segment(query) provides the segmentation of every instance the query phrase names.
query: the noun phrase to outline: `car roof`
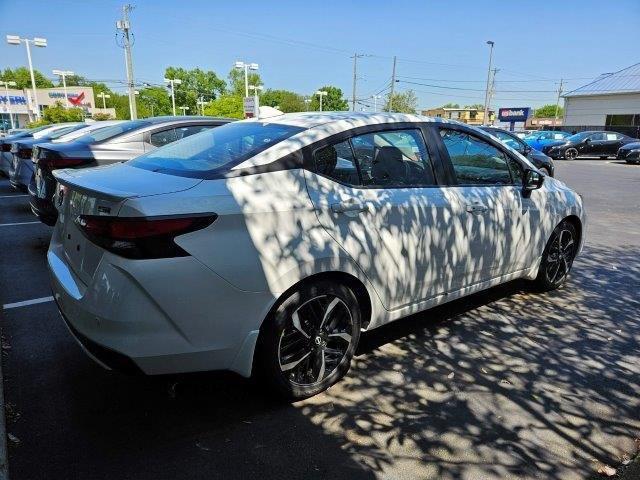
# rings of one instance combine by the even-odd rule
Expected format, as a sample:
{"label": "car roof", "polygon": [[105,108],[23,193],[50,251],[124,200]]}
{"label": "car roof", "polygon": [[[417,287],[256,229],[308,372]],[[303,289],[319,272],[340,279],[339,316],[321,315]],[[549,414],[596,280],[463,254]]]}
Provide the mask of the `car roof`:
{"label": "car roof", "polygon": [[383,123],[424,122],[434,122],[439,121],[449,123],[453,123],[444,119],[412,114],[380,112],[379,113],[357,112],[341,112],[304,112],[290,113],[264,118],[259,117],[243,120],[243,122],[253,122],[281,124],[300,127],[308,129],[333,123],[343,123],[347,125],[352,124],[353,126],[368,125]]}
{"label": "car roof", "polygon": [[158,116],[156,117],[152,117],[141,119],[139,119],[153,124],[157,124],[175,122],[203,121],[211,121],[230,122],[236,120],[234,119],[221,117],[201,116]]}

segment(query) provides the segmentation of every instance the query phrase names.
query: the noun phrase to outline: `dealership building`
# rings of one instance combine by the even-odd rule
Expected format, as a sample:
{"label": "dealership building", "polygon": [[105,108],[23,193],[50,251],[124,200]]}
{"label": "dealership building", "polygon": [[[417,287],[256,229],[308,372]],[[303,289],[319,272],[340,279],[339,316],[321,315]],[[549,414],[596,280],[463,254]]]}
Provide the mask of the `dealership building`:
{"label": "dealership building", "polygon": [[[11,126],[11,115],[13,119],[15,128],[23,127],[27,123],[36,119],[36,102],[34,101],[32,89],[0,89],[0,114],[1,122],[5,125]],[[84,110],[86,117],[90,117],[96,113],[107,113],[115,119],[115,110],[111,108],[104,109],[96,107],[92,87],[67,87],[67,106],[72,107],[78,107]],[[44,88],[36,89],[36,95],[37,105],[41,113],[47,108],[53,106],[58,102],[65,102],[65,93],[62,87],[56,88]]]}
{"label": "dealership building", "polygon": [[604,74],[593,81],[564,95],[564,129],[582,131],[580,130],[603,129],[617,131],[634,136],[640,136],[640,62],[614,73]]}

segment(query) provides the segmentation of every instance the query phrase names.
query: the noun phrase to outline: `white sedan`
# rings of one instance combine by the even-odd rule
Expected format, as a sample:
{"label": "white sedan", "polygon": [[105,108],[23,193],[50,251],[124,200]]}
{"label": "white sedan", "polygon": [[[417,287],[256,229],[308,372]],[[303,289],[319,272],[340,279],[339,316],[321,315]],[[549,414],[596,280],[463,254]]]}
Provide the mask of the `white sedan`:
{"label": "white sedan", "polygon": [[55,199],[59,214],[47,256],[55,299],[72,334],[97,361],[110,368],[156,374],[225,369],[247,376],[260,374],[277,393],[296,400],[322,392],[346,374],[362,331],[372,329],[414,313],[517,278],[531,279],[540,289],[555,289],[564,282],[585,239],[585,217],[581,197],[556,179],[543,176],[528,160],[493,137],[459,123],[412,115],[327,112],[292,114],[233,123],[192,136],[125,163],[89,169],[55,171],[60,186]]}

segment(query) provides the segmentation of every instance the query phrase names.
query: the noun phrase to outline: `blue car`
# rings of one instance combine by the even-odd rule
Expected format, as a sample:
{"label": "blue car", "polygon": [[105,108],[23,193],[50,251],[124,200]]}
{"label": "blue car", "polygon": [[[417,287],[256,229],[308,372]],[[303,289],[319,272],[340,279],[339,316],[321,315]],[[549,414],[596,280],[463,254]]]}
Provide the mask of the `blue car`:
{"label": "blue car", "polygon": [[563,131],[538,131],[540,132],[535,132],[525,137],[524,140],[526,143],[534,149],[540,151],[544,151],[544,147],[551,143],[559,140],[563,140],[571,136],[571,133]]}

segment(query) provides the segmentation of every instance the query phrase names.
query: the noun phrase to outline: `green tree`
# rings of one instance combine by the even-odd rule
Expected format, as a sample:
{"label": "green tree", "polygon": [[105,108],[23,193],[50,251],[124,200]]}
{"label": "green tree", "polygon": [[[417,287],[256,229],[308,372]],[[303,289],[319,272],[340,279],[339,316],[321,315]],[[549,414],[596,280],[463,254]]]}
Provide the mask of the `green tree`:
{"label": "green tree", "polygon": [[44,120],[50,123],[79,122],[84,120],[84,111],[80,108],[65,108],[61,102],[57,101],[53,106],[44,109],[42,116]]}
{"label": "green tree", "polygon": [[276,107],[281,111],[285,113],[305,111],[306,107],[304,100],[302,96],[294,92],[286,90],[280,90],[268,89],[260,95],[260,105]]}
{"label": "green tree", "polygon": [[479,111],[484,111],[484,105],[482,104],[474,104],[470,105],[465,105],[464,109],[465,108],[468,108],[475,109]]}
{"label": "green tree", "polygon": [[[535,112],[534,117],[539,118],[551,117],[555,117],[556,113],[556,104],[547,104],[536,109]],[[563,108],[559,106],[558,109],[558,116],[561,117],[563,116]]]}
{"label": "green tree", "polygon": [[[329,85],[325,85],[317,90],[328,92],[327,95],[323,97],[323,111],[347,111],[349,108],[348,102],[343,97],[343,93],[341,89],[337,87]],[[310,110],[315,111],[319,111],[319,96],[314,94],[310,103]]]}
{"label": "green tree", "polygon": [[[225,92],[234,95],[239,95],[244,98],[246,92],[245,88],[244,69],[237,69],[233,68],[228,75],[228,88]],[[263,84],[259,74],[249,71],[248,78],[248,84],[256,86]]]}
{"label": "green tree", "polygon": [[448,104],[444,104],[441,108],[460,108],[460,105],[456,103],[446,103]]}
{"label": "green tree", "polygon": [[163,87],[148,87],[140,90],[140,94],[137,99],[138,111],[139,117],[144,118],[153,116],[172,115],[172,105],[170,96],[168,90]]}
{"label": "green tree", "polygon": [[[392,98],[390,92],[386,98],[385,111],[390,111],[402,113],[416,113],[418,103],[418,99],[413,90],[406,90],[408,91],[394,93]],[[456,106],[451,108],[457,108]]]}
{"label": "green tree", "polygon": [[189,111],[194,113],[198,111],[197,104],[197,100],[202,97],[207,100],[215,99],[225,92],[226,86],[225,81],[221,79],[212,71],[205,71],[198,68],[188,70],[178,67],[167,67],[165,71],[165,78],[172,79],[179,79],[182,83],[175,86],[175,94],[176,108],[183,106],[189,107]]}
{"label": "green tree", "polygon": [[[31,88],[31,81],[29,69],[25,67],[19,67],[14,70],[7,68],[3,71],[0,77],[3,81],[15,81],[17,84],[16,88],[20,89]],[[53,83],[40,72],[38,70],[34,70],[34,77],[37,88],[53,88]]]}
{"label": "green tree", "polygon": [[237,118],[239,119],[244,118],[243,107],[243,97],[239,95],[223,95],[208,103],[205,107],[204,110],[205,115],[220,117]]}

